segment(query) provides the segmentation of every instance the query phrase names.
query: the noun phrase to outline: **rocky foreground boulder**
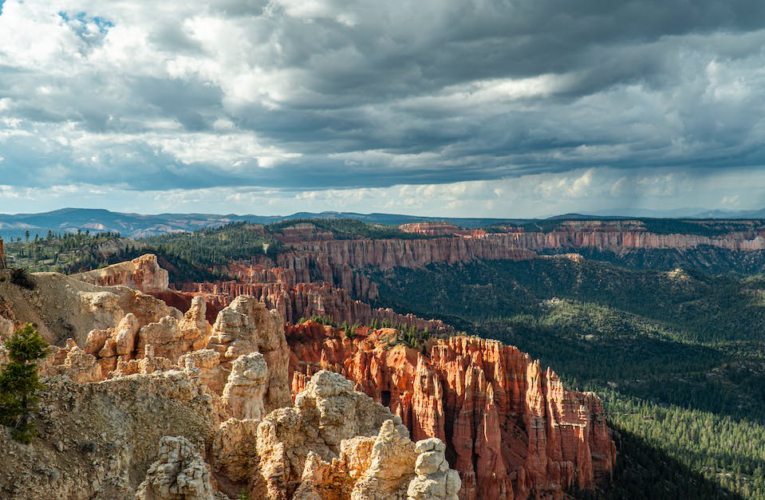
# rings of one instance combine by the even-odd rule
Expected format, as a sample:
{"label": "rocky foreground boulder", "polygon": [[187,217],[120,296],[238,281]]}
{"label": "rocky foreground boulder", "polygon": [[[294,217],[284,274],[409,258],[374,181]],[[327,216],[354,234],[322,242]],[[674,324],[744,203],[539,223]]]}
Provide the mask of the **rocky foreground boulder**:
{"label": "rocky foreground boulder", "polygon": [[204,387],[179,370],[160,373],[119,377],[97,383],[78,384],[63,375],[43,380],[47,386],[35,418],[39,434],[29,446],[12,441],[8,429],[0,428],[0,498],[15,499],[82,499],[86,498],[113,499],[132,499],[137,488],[145,479],[147,471],[160,455],[159,441],[166,436],[183,436],[201,452],[212,446],[217,424],[217,415],[210,396],[206,394]]}

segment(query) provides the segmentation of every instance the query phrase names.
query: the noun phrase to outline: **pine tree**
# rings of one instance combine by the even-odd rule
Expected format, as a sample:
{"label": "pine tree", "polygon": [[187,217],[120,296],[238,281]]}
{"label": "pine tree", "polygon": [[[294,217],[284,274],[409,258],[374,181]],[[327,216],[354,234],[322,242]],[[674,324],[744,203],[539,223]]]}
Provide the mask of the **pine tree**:
{"label": "pine tree", "polygon": [[28,323],[5,342],[10,362],[3,366],[0,376],[0,423],[11,428],[14,438],[20,442],[28,444],[34,435],[34,423],[30,421],[30,414],[38,399],[37,392],[45,387],[39,381],[36,361],[48,355],[48,346],[34,327]]}

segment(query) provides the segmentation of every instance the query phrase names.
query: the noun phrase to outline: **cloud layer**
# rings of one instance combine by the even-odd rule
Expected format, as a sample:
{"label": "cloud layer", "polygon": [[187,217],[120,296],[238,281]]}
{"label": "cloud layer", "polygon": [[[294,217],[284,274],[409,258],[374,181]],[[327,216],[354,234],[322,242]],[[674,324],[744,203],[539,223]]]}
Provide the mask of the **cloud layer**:
{"label": "cloud layer", "polygon": [[[521,177],[543,192],[547,185],[591,172],[591,177],[611,183],[606,191],[625,189],[624,200],[654,198],[644,178],[703,179],[749,172],[759,180],[765,154],[765,4],[754,0],[711,1],[509,0],[435,1],[312,0],[147,2],[136,0],[6,0],[0,9],[0,184],[11,196],[60,191],[78,186],[87,191],[243,192],[259,196],[270,190],[298,203],[298,210],[335,189],[369,190],[452,191],[481,184],[513,187]],[[754,197],[763,190],[733,185],[724,194],[710,188],[705,206],[717,207],[735,200],[751,209],[765,201]],[[698,201],[689,196],[675,200],[668,194],[657,202],[681,207]],[[535,215],[559,206],[539,196]]]}

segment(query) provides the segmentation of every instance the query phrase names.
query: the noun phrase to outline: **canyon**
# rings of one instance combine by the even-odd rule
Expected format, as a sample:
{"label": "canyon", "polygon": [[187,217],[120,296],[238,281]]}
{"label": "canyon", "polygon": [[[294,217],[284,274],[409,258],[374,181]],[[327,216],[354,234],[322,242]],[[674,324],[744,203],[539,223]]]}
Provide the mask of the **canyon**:
{"label": "canyon", "polygon": [[[331,233],[306,223],[285,229],[283,234],[276,236],[287,246],[274,258],[262,257],[231,263],[223,270],[238,283],[283,283],[287,284],[324,282],[346,291],[353,298],[373,303],[378,297],[377,285],[364,273],[366,269],[388,270],[395,267],[414,268],[435,264],[453,265],[478,260],[526,260],[549,257],[550,253],[574,260],[583,258],[575,253],[579,251],[599,251],[619,255],[642,251],[673,251],[684,252],[700,249],[712,249],[744,253],[765,251],[765,227],[757,221],[737,221],[730,223],[730,230],[722,231],[726,223],[689,222],[698,233],[654,233],[643,221],[564,221],[548,232],[530,231],[523,227],[501,226],[488,233],[485,229],[466,229],[444,223],[420,223],[406,224],[400,227],[401,234],[411,234],[419,237],[373,239],[365,238],[335,239]],[[217,286],[226,295],[225,288],[236,288],[235,284],[223,285]],[[195,284],[184,284],[183,290],[195,291]],[[707,231],[720,234],[704,235]]]}
{"label": "canyon", "polygon": [[[53,273],[32,274],[33,290],[0,280],[0,333],[4,339],[25,322],[34,322],[52,350],[40,368],[47,387],[39,409],[40,435],[29,448],[12,442],[7,431],[0,432],[0,489],[7,498],[102,496],[112,498],[232,498],[244,490],[253,498],[399,498],[404,499],[563,498],[570,488],[592,489],[609,481],[617,457],[598,396],[565,390],[556,375],[513,348],[494,342],[459,336],[433,338],[417,350],[390,341],[396,330],[360,327],[349,337],[341,330],[309,321],[295,325],[264,300],[243,294],[221,304],[212,324],[204,294],[181,295],[189,304],[182,311],[140,290],[142,286],[155,295],[182,293],[160,289],[166,275],[151,256],[91,274],[68,277]],[[28,468],[32,471],[23,483],[9,480]],[[144,424],[158,418],[162,425]]]}
{"label": "canyon", "polygon": [[[80,461],[76,474],[92,479],[104,476],[116,490],[92,490],[143,498],[166,498],[176,481],[160,471],[171,470],[196,477],[183,494],[204,498],[231,498],[243,491],[261,498],[454,498],[469,500],[488,498],[565,498],[569,491],[595,489],[612,481],[618,453],[597,395],[566,390],[556,374],[516,348],[493,341],[458,334],[446,323],[373,306],[380,294],[368,271],[468,263],[475,260],[564,259],[580,263],[585,249],[619,253],[648,249],[718,248],[735,252],[754,252],[765,248],[764,234],[759,226],[718,235],[652,233],[638,221],[565,221],[549,232],[529,232],[514,226],[472,231],[447,224],[409,224],[400,230],[412,238],[336,239],[333,233],[304,222],[282,229],[279,252],[228,262],[223,268],[230,281],[174,283],[153,254],[69,277],[51,273],[33,274],[34,290],[21,289],[7,278],[0,286],[0,334],[4,339],[26,322],[34,322],[52,350],[39,369],[64,394],[90,413],[88,398],[124,391],[123,384],[147,388],[146,397],[175,413],[173,398],[180,397],[191,413],[169,414],[164,418],[195,423],[176,432],[165,428],[147,438],[139,458],[93,470],[91,461]],[[59,472],[60,448],[66,456],[83,443],[68,443],[51,420],[42,438],[56,440],[44,455],[28,455],[27,460],[41,460]],[[85,486],[69,476],[55,488],[35,483],[36,492],[58,492],[64,497]],[[147,418],[105,402],[96,412],[119,413],[124,421]],[[46,393],[43,407],[57,414],[58,395]],[[121,433],[114,446],[127,449],[136,435]],[[401,331],[428,332],[407,341]],[[113,446],[102,438],[94,440],[96,448]],[[150,402],[125,398],[143,409]],[[348,423],[343,417],[350,407],[354,416]],[[103,393],[80,390],[97,385]]]}
{"label": "canyon", "polygon": [[[412,234],[414,238],[361,238],[337,239],[332,232],[307,222],[302,222],[280,229],[276,236],[284,246],[274,255],[259,255],[246,260],[233,260],[218,270],[232,279],[226,281],[173,283],[169,290],[167,275],[154,275],[148,270],[143,277],[137,270],[151,268],[155,263],[135,262],[136,270],[102,269],[80,275],[82,279],[103,285],[121,283],[132,286],[126,278],[137,280],[136,288],[161,298],[182,309],[187,309],[194,296],[204,296],[210,312],[208,320],[212,322],[219,311],[239,295],[250,295],[262,300],[271,308],[278,310],[287,322],[294,323],[315,316],[329,317],[338,324],[369,324],[373,321],[446,332],[452,329],[440,321],[403,314],[374,306],[379,297],[378,285],[369,278],[369,270],[387,271],[396,268],[416,268],[434,264],[455,265],[476,260],[528,260],[544,258],[563,258],[573,261],[582,261],[583,257],[575,252],[596,251],[622,256],[645,251],[666,251],[689,252],[695,249],[715,249],[731,253],[753,253],[765,251],[765,229],[758,221],[710,222],[687,222],[699,234],[661,233],[651,232],[645,222],[637,220],[596,221],[563,221],[549,231],[528,231],[526,227],[498,226],[488,232],[483,229],[465,229],[446,223],[410,223],[399,227],[401,235]],[[264,226],[252,226],[248,231],[261,235],[266,233]],[[701,262],[715,262],[714,258],[699,256]],[[748,264],[755,270],[757,259]],[[724,265],[736,266],[738,259]],[[703,232],[717,232],[707,236]]]}

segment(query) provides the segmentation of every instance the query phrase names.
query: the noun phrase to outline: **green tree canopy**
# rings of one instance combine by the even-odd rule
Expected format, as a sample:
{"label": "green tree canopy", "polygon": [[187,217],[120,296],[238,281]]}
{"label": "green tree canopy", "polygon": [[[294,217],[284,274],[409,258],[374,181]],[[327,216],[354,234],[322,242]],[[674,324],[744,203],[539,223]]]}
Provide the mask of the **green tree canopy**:
{"label": "green tree canopy", "polygon": [[23,443],[30,443],[34,433],[34,423],[30,421],[30,414],[38,400],[37,392],[45,387],[39,382],[37,360],[44,358],[48,353],[48,346],[34,327],[30,324],[26,324],[23,328],[19,329],[5,344],[10,362],[3,366],[0,375],[0,423],[12,429],[14,438]]}

